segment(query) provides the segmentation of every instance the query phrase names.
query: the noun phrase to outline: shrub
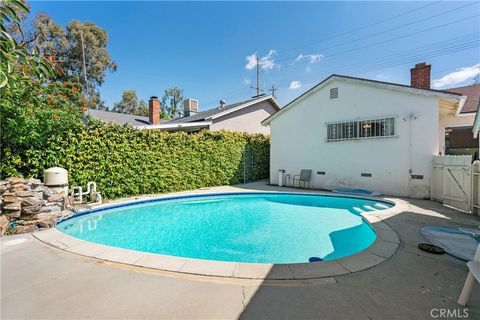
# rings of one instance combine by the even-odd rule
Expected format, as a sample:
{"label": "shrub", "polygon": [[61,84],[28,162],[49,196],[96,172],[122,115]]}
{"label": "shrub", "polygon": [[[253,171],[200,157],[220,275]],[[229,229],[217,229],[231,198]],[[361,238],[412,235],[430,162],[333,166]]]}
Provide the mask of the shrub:
{"label": "shrub", "polygon": [[[249,180],[259,180],[267,177],[269,172],[269,137],[259,134],[255,135],[222,131],[218,132],[203,131],[197,134],[188,134],[183,132],[169,133],[156,130],[138,130],[128,126],[101,123],[95,121],[78,132],[71,132],[63,136],[58,136],[51,140],[46,150],[30,150],[28,154],[29,162],[36,164],[29,172],[30,176],[40,177],[44,169],[53,166],[61,166],[69,171],[70,186],[79,185],[85,186],[88,181],[95,181],[99,190],[105,198],[114,198],[144,194],[172,192],[211,186],[234,184],[244,182],[244,162],[249,164],[247,172]],[[249,147],[248,159],[244,159],[245,151]]]}
{"label": "shrub", "polygon": [[16,87],[4,88],[1,93],[0,112],[0,135],[1,151],[0,156],[1,162],[0,177],[29,175],[30,172],[38,167],[39,163],[34,163],[28,155],[32,150],[41,150],[45,149],[50,140],[54,140],[65,135],[69,132],[77,132],[84,127],[82,120],[83,114],[88,102],[81,93],[81,88],[71,83],[61,83],[57,82],[47,83],[39,83],[31,81],[19,82]]}

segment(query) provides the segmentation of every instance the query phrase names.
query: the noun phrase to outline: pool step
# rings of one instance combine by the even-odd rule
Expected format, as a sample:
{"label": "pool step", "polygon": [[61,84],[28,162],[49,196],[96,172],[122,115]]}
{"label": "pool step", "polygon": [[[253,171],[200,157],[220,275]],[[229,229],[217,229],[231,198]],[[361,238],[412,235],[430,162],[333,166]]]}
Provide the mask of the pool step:
{"label": "pool step", "polygon": [[358,212],[358,213],[362,213],[366,211],[358,207],[352,207],[353,209],[354,210]]}
{"label": "pool step", "polygon": [[374,206],[381,209],[386,209],[390,208],[390,207],[382,203],[375,203]]}
{"label": "pool step", "polygon": [[364,205],[360,207],[353,207],[351,208],[359,213],[375,211],[380,210],[386,209],[390,208],[388,206],[381,203],[375,203],[371,205]]}
{"label": "pool step", "polygon": [[364,211],[375,211],[379,209],[377,208],[375,208],[369,205],[363,205],[363,208],[367,210]]}

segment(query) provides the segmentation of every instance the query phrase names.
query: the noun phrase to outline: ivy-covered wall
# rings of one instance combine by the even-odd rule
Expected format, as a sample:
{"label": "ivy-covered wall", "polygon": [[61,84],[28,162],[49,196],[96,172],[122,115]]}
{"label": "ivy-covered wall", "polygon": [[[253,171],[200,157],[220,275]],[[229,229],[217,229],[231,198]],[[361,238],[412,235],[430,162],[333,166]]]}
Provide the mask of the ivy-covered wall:
{"label": "ivy-covered wall", "polygon": [[[252,180],[259,180],[269,177],[269,140],[267,136],[222,131],[216,132],[205,131],[195,134],[188,134],[183,132],[169,133],[156,130],[139,130],[124,126],[93,123],[76,133],[71,133],[50,142],[47,150],[31,150],[28,159],[31,169],[28,175],[41,178],[45,167],[59,166],[69,170],[69,181],[71,186],[81,185],[85,186],[88,181],[95,181],[104,198],[116,198],[137,195],[179,191],[211,186],[226,185],[244,182],[244,163],[248,164],[248,177]],[[246,153],[249,161],[243,161]],[[245,153],[245,148],[249,148],[249,152]]]}

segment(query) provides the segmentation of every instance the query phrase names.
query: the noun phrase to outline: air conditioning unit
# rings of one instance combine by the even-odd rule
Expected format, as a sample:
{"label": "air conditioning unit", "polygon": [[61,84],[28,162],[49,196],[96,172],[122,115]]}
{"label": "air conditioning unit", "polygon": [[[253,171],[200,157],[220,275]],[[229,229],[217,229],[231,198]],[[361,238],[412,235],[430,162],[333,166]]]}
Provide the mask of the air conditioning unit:
{"label": "air conditioning unit", "polygon": [[199,101],[195,99],[191,99],[189,98],[184,100],[184,111],[187,112],[187,111],[192,112],[198,112],[199,102]]}

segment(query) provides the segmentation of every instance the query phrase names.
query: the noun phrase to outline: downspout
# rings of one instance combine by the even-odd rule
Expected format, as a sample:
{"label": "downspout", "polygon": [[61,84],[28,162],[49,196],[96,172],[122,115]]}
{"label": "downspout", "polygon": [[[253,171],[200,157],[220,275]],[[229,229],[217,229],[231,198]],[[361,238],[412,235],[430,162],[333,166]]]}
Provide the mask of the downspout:
{"label": "downspout", "polygon": [[412,197],[412,183],[413,163],[413,131],[412,124],[413,120],[416,120],[417,118],[414,113],[411,113],[402,119],[405,121],[408,121],[409,125],[409,152],[408,150],[409,156],[409,173],[408,171],[409,177],[408,183],[409,193],[409,197]]}

